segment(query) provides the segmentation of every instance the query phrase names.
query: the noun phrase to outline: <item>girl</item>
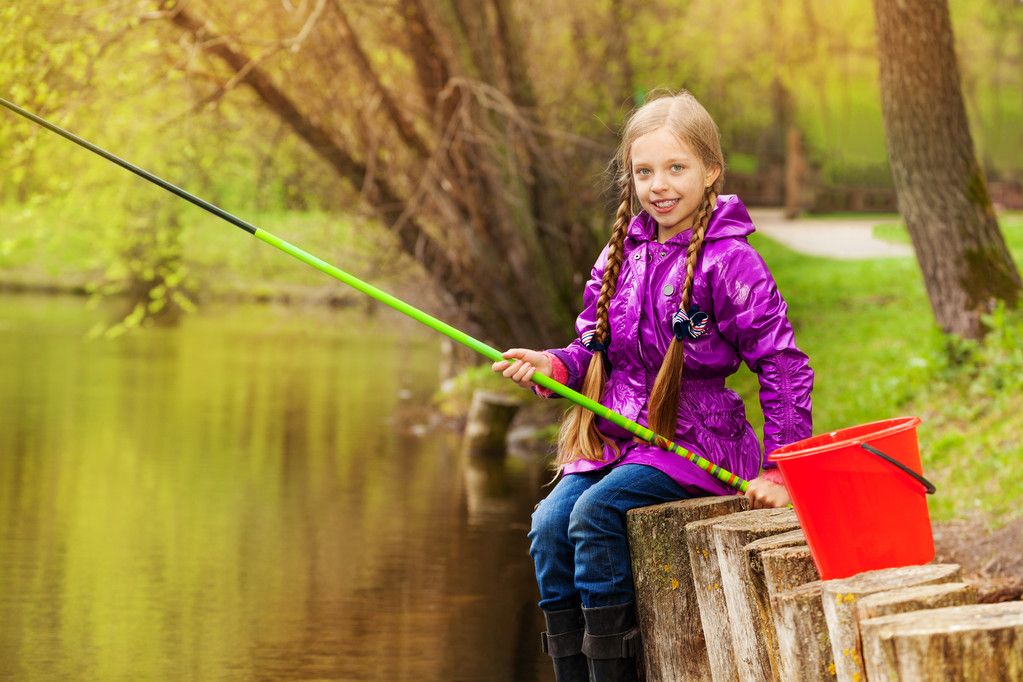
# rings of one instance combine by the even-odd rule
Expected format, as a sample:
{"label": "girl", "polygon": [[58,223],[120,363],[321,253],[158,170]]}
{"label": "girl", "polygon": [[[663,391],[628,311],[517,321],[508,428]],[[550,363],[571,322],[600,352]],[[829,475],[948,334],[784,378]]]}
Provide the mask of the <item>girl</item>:
{"label": "girl", "polygon": [[[764,262],[745,238],[755,230],[747,211],[736,195],[722,195],[724,163],[718,131],[708,113],[688,92],[647,102],[630,116],[612,166],[620,198],[611,238],[596,262],[584,293],[584,308],[576,323],[577,337],[568,347],[543,351],[510,348],[492,369],[546,398],[551,396],[530,381],[535,370],[554,378],[752,482],[746,495],[755,507],[783,506],[790,501],[775,468],[764,458],[739,396],[724,385],[743,360],[759,377],[765,452],[810,435],[813,373],[806,357],[796,346],[786,307]],[[543,636],[544,650],[552,656],[558,681],[634,680],[638,646],[634,594],[626,535],[626,513],[629,509],[688,497],[731,493],[722,483],[683,458],[634,439],[627,432],[579,407],[573,407],[562,422],[556,462],[562,479],[535,511],[529,536],[547,629]]]}

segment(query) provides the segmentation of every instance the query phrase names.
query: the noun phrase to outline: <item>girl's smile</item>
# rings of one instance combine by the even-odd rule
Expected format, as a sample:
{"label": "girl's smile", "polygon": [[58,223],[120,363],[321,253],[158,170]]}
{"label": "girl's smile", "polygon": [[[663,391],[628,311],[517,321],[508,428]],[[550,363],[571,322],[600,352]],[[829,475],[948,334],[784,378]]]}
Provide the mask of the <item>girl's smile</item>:
{"label": "girl's smile", "polygon": [[682,231],[691,227],[703,201],[706,188],[713,184],[720,172],[718,168],[707,169],[689,146],[669,131],[665,126],[654,131],[638,137],[631,147],[631,156],[633,180],[637,196],[643,209],[653,216],[659,227],[658,240],[664,242]]}

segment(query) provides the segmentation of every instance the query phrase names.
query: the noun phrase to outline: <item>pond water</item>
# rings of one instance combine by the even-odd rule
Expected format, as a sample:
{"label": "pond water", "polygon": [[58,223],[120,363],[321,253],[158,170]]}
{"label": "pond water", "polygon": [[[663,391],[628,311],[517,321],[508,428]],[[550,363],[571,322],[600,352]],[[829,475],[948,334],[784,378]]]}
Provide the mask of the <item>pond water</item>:
{"label": "pond water", "polygon": [[86,332],[103,314],[75,298],[3,295],[0,303],[0,678],[23,680],[549,680],[548,659],[538,652],[540,621],[525,532],[547,472],[536,455],[514,455],[490,465],[460,455],[458,434],[429,425],[428,401],[438,386],[439,341],[436,334],[393,313],[245,305],[204,309],[175,327],[154,327],[111,341],[87,341]]}

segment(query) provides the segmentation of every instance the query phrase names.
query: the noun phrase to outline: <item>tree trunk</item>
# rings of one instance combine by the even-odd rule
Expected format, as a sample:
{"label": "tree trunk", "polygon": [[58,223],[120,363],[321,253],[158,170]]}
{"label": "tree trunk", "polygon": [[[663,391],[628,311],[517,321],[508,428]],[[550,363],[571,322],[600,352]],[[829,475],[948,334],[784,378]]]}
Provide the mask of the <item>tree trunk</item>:
{"label": "tree trunk", "polygon": [[[584,210],[572,179],[581,176],[554,144],[536,101],[511,4],[506,1],[430,3],[414,0],[379,8],[335,1],[306,18],[302,46],[293,40],[285,24],[276,31],[280,38],[257,55],[244,42],[258,32],[221,13],[219,26],[206,18],[219,15],[213,2],[161,4],[170,22],[194,38],[194,54],[208,54],[215,73],[228,72],[216,98],[237,84],[251,87],[261,104],[327,162],[365,209],[394,234],[402,252],[422,265],[446,296],[453,322],[494,345],[542,347],[567,343],[579,303],[579,287],[601,247],[591,222],[595,212]],[[381,15],[395,28],[395,48],[408,61],[408,73],[395,78],[369,45],[382,37],[366,31],[365,13],[370,13],[389,40]],[[290,47],[288,59],[271,61],[269,56]],[[272,32],[276,26],[273,14],[260,20]],[[268,45],[262,34],[254,45]]]}
{"label": "tree trunk", "polygon": [[764,634],[771,624],[760,619],[759,596],[756,592],[756,584],[751,575],[746,546],[759,539],[786,533],[800,527],[792,508],[752,510],[739,517],[722,521],[714,526],[713,531],[727,609],[738,678],[748,682],[757,682],[772,678],[770,659]]}
{"label": "tree trunk", "polygon": [[882,617],[914,611],[971,604],[976,603],[976,590],[967,583],[946,583],[886,591],[867,597],[856,605],[856,618],[859,623],[864,662],[868,680],[872,682],[894,681],[898,679],[896,671],[886,670],[882,663],[885,657],[878,634],[880,628],[891,621]]}
{"label": "tree trunk", "polygon": [[990,310],[995,299],[1015,305],[1021,289],[1020,275],[1008,251],[997,222],[982,171],[976,158],[963,100],[947,0],[874,0],[882,101],[889,154],[900,210],[905,220],[919,262],[936,321],[944,331],[968,338],[979,338],[984,334],[980,316]]}
{"label": "tree trunk", "polygon": [[952,564],[930,564],[926,565],[883,569],[865,572],[849,578],[824,581],[822,598],[836,669],[837,679],[841,682],[859,682],[864,679],[864,669],[855,607],[858,600],[871,594],[901,588],[959,581],[960,575],[960,566]]}
{"label": "tree trunk", "polygon": [[829,681],[834,678],[835,668],[825,615],[822,602],[822,581],[814,581],[790,590],[777,593],[771,597],[772,614],[779,645],[780,675],[785,682],[806,682]]}
{"label": "tree trunk", "polygon": [[1023,679],[1023,602],[1008,602],[996,604],[982,604],[915,611],[872,620],[870,649],[879,651],[881,658],[876,665],[888,675],[879,679],[895,679],[904,681],[927,680],[940,680],[948,682],[1013,682]]}
{"label": "tree trunk", "polygon": [[672,682],[676,680],[711,680],[712,676],[686,539],[687,524],[709,518],[717,518],[740,511],[747,502],[738,495],[690,499],[633,510],[628,513],[628,534],[643,645],[643,656],[647,682]]}

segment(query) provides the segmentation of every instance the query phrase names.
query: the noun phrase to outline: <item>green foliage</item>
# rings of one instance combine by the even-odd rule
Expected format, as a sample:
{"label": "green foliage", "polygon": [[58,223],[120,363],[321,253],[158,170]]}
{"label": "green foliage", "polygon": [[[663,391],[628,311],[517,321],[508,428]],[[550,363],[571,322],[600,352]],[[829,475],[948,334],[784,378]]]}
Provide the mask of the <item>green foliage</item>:
{"label": "green foliage", "polygon": [[183,245],[181,239],[180,202],[161,202],[146,196],[146,200],[129,201],[129,219],[123,223],[106,224],[107,232],[117,232],[100,242],[113,249],[104,259],[107,264],[101,276],[87,285],[94,299],[118,296],[131,310],[114,324],[99,323],[92,328],[89,336],[113,338],[153,320],[174,322],[181,313],[191,312],[195,309],[194,296],[196,286],[183,259]]}
{"label": "green foliage", "polygon": [[443,382],[434,395],[433,402],[443,414],[449,417],[458,417],[468,414],[473,395],[478,390],[499,393],[525,403],[530,396],[526,391],[490,369],[490,363],[470,367],[462,371],[455,376]]}

